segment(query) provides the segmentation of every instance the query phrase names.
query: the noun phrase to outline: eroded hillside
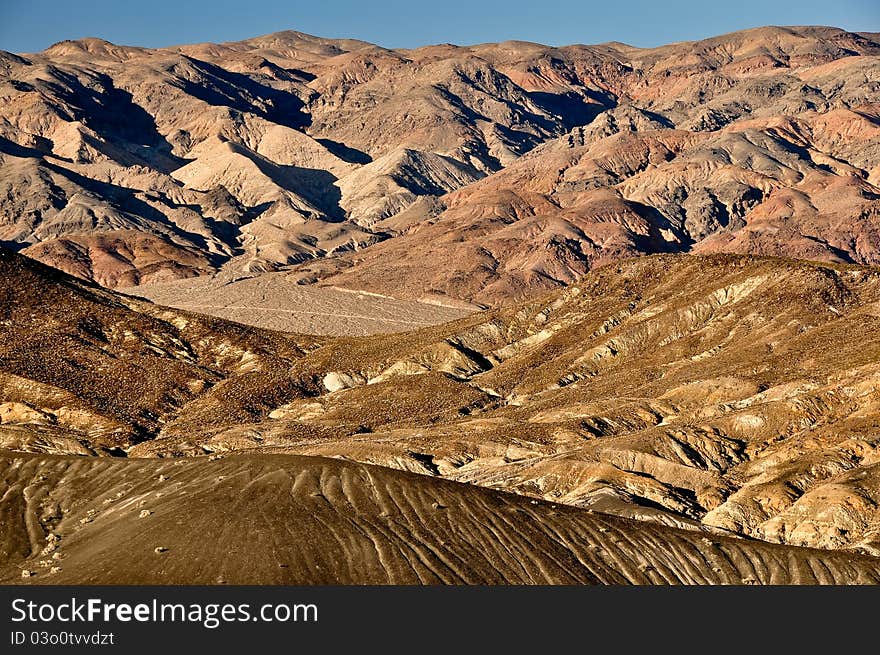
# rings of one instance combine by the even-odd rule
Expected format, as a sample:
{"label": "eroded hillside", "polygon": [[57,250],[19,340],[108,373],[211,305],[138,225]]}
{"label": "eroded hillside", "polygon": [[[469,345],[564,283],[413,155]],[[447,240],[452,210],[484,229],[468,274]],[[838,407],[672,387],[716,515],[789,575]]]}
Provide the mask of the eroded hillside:
{"label": "eroded hillside", "polygon": [[96,288],[7,253],[2,278],[7,316],[0,365],[4,381],[2,436],[5,448],[31,452],[177,457],[215,455],[238,451],[339,457],[505,491],[566,505],[690,529],[717,531],[781,543],[878,554],[878,416],[880,412],[880,274],[873,268],[724,255],[646,257],[601,267],[567,289],[513,307],[474,314],[448,324],[405,333],[354,338],[315,338],[269,332],[170,310]]}

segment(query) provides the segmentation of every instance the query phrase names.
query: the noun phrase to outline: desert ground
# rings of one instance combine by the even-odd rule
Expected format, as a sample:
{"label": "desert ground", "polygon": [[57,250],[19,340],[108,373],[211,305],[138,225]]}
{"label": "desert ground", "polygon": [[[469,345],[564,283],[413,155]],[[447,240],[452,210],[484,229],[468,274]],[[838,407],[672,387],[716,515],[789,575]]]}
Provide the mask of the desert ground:
{"label": "desert ground", "polygon": [[449,302],[442,305],[438,302],[400,300],[374,293],[337,288],[298,284],[295,278],[282,272],[223,280],[205,276],[118,289],[122,292],[143,297],[157,303],[273,330],[335,336],[355,336],[412,330],[451,321],[466,315],[477,307],[465,302]]}

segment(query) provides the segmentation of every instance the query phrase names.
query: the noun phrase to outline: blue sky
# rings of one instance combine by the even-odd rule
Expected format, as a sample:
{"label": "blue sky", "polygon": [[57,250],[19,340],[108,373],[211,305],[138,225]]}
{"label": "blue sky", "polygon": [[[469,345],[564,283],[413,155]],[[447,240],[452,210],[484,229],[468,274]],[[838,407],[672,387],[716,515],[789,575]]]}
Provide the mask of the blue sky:
{"label": "blue sky", "polygon": [[609,0],[600,3],[587,0],[378,0],[310,0],[306,2],[271,0],[0,0],[0,49],[16,52],[33,52],[60,40],[94,35],[120,44],[162,46],[182,43],[235,40],[286,29],[294,29],[321,36],[358,38],[389,47],[409,47],[444,42],[463,44],[516,39],[552,44],[593,43],[614,40],[645,46],[704,37],[760,25],[833,25],[856,31],[880,31],[880,2],[876,0],[734,0],[729,2],[682,0]]}

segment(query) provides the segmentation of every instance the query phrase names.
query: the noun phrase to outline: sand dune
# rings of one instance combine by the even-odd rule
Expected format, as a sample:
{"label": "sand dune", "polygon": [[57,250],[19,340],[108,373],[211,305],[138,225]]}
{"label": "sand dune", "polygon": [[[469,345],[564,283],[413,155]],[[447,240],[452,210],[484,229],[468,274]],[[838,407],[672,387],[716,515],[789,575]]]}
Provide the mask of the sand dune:
{"label": "sand dune", "polygon": [[320,458],[284,456],[234,456],[213,461],[202,458],[171,461],[22,456],[0,456],[3,485],[8,490],[0,504],[0,538],[5,556],[0,564],[0,581],[32,584],[573,584],[704,584],[877,583],[880,579],[880,559],[794,548],[644,524],[478,488],[370,466]]}

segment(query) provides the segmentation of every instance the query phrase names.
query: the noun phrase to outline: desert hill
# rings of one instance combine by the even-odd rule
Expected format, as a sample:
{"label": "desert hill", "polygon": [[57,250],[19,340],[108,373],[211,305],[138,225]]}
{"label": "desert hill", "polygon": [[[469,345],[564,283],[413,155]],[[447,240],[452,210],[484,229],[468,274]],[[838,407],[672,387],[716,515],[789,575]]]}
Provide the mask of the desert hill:
{"label": "desert hill", "polygon": [[877,418],[880,279],[876,268],[727,255],[668,255],[634,259],[601,267],[566,289],[508,308],[475,313],[453,322],[410,332],[364,337],[316,338],[261,330],[161,307],[95,287],[7,253],[2,277],[6,321],[0,358],[4,387],[1,433],[4,448],[39,453],[176,457],[219,455],[234,451],[339,457],[515,493],[529,497],[682,528],[716,531],[794,545],[878,554]]}
{"label": "desert hill", "polygon": [[29,583],[877,583],[880,569],[880,46],[877,35],[823,27],[767,27],[645,50],[620,43],[558,47],[522,42],[398,49],[286,31],[238,42],[139,49],[91,38],[58,43],[37,54],[0,53],[0,472],[0,580]]}
{"label": "desert hill", "polygon": [[[26,447],[30,442],[51,450],[92,454],[125,447],[156,433],[168,415],[196,397],[224,388],[226,406],[248,414],[261,404],[260,394],[275,395],[284,391],[271,388],[275,370],[283,369],[322,342],[314,337],[294,337],[155,306],[150,302],[115,294],[24,257],[0,249],[0,285],[2,297],[3,328],[0,349],[2,400],[0,407],[4,447]],[[222,384],[230,378],[250,376],[261,370],[269,373],[263,393],[251,385],[248,396],[233,402],[234,390]]]}

